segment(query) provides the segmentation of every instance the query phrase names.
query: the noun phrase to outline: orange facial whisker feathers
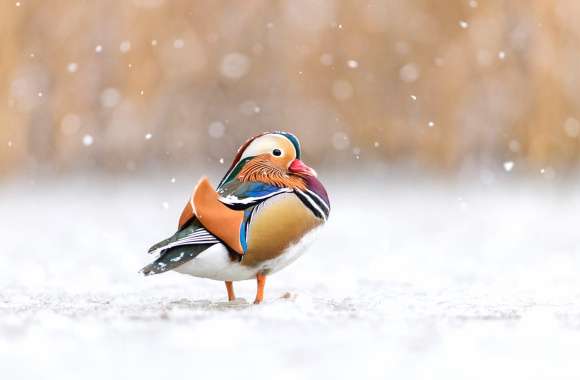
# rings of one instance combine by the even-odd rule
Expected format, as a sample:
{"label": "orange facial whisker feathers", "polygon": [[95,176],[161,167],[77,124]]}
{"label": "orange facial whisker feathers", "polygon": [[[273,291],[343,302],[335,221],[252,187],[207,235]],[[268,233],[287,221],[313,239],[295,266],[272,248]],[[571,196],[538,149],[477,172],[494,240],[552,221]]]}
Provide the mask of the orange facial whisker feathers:
{"label": "orange facial whisker feathers", "polygon": [[285,173],[269,164],[267,158],[261,157],[256,157],[255,159],[247,163],[238,175],[238,179],[243,182],[263,182],[274,186],[281,187],[296,188],[302,190],[306,190],[306,184],[302,178],[295,176],[289,176]]}

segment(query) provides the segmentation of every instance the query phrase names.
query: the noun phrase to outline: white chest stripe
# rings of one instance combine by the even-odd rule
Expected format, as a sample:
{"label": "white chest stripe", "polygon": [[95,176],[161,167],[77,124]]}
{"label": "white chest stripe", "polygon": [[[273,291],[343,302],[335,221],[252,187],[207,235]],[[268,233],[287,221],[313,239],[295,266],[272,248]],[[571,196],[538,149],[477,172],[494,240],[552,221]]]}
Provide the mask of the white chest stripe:
{"label": "white chest stripe", "polygon": [[330,207],[329,206],[319,195],[312,191],[307,189],[306,191],[311,195],[320,201],[320,205],[321,203],[324,207],[326,211],[326,213],[325,214],[329,212],[330,211]]}
{"label": "white chest stripe", "polygon": [[310,196],[310,195],[305,193],[299,189],[295,189],[295,191],[301,195],[310,205],[312,208],[316,209],[323,219],[326,220],[326,215],[325,213],[319,206]]}
{"label": "white chest stripe", "polygon": [[284,193],[292,192],[292,189],[286,188],[281,189],[263,196],[255,197],[250,197],[241,199],[234,195],[228,195],[224,197],[219,197],[220,202],[230,205],[237,205],[235,204],[245,205],[255,203],[259,201],[264,200],[271,197],[279,194]]}

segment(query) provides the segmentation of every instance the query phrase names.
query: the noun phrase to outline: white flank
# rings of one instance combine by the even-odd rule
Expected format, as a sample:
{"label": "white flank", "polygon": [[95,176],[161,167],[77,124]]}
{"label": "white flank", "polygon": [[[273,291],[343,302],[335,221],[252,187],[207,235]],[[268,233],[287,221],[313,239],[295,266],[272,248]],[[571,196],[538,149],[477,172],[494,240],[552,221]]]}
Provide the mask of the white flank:
{"label": "white flank", "polygon": [[195,258],[174,269],[177,272],[184,274],[221,281],[238,281],[254,279],[258,273],[264,272],[271,274],[276,272],[284,268],[293,262],[302,255],[314,240],[320,227],[306,234],[300,241],[286,249],[281,255],[273,259],[266,261],[255,267],[249,267],[236,262],[231,261],[226,247],[222,244],[216,244],[200,254]]}
{"label": "white flank", "polygon": [[245,280],[254,278],[257,272],[255,268],[246,267],[236,262],[231,261],[226,247],[222,243],[214,245],[200,254],[195,258],[174,269],[177,272],[190,275],[197,277],[207,278],[222,281],[230,280],[235,281]]}

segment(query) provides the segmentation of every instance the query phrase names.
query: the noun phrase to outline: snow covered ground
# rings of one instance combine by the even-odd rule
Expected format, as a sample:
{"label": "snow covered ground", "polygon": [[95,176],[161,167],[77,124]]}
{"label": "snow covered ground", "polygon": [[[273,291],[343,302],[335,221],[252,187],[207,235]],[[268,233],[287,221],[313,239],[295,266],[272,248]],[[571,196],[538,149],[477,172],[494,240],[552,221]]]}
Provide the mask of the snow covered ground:
{"label": "snow covered ground", "polygon": [[[3,379],[108,379],[119,378],[162,379],[306,378],[481,379],[547,379],[580,377],[580,193],[579,186],[518,183],[482,187],[478,185],[433,183],[409,180],[377,182],[328,183],[334,208],[327,228],[310,251],[295,264],[268,279],[265,304],[255,306],[243,301],[226,304],[224,284],[170,273],[143,279],[136,271],[148,262],[146,247],[172,233],[176,220],[195,179],[181,176],[173,184],[169,178],[122,180],[110,178],[37,180],[33,185],[24,180],[1,184],[0,191],[0,372]],[[237,296],[252,301],[256,285],[251,281],[236,284]]]}

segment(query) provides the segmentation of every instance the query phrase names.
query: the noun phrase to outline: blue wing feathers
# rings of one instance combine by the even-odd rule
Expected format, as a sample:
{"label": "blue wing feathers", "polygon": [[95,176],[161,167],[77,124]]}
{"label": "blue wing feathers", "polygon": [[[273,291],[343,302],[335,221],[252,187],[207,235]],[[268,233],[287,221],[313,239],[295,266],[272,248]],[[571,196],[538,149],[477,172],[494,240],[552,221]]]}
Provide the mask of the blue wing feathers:
{"label": "blue wing feathers", "polygon": [[291,192],[292,190],[288,188],[283,188],[259,182],[241,182],[236,180],[227,183],[218,189],[218,193],[220,197],[220,201],[225,204],[238,209],[245,209],[255,205],[260,202],[272,196],[285,192]]}
{"label": "blue wing feathers", "polygon": [[249,184],[246,194],[249,197],[260,197],[268,195],[279,190],[280,190],[280,188],[272,185],[261,183],[253,182]]}

